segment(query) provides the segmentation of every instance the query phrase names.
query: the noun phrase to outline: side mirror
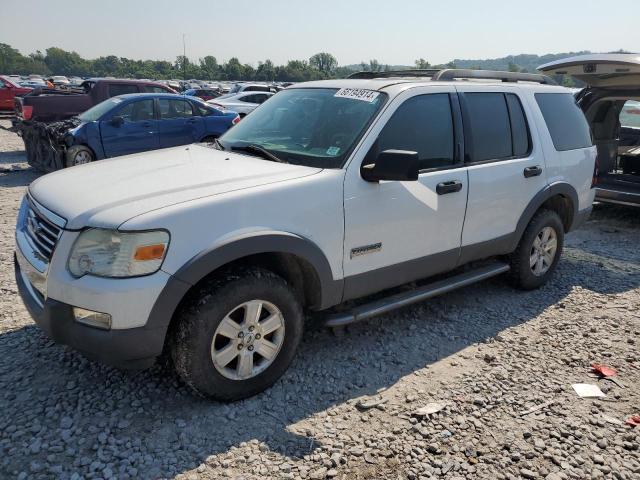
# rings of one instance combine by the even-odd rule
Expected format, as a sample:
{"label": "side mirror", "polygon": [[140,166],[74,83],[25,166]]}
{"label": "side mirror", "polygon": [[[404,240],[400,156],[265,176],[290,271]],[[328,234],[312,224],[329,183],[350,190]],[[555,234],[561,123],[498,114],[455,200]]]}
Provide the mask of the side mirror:
{"label": "side mirror", "polygon": [[364,180],[370,182],[378,182],[382,180],[397,181],[417,181],[419,172],[418,163],[418,153],[413,151],[397,150],[386,150],[379,153],[374,163],[364,164],[361,167],[361,175]]}
{"label": "side mirror", "polygon": [[115,127],[120,127],[124,124],[124,120],[123,117],[119,116],[113,116],[111,120],[111,125]]}

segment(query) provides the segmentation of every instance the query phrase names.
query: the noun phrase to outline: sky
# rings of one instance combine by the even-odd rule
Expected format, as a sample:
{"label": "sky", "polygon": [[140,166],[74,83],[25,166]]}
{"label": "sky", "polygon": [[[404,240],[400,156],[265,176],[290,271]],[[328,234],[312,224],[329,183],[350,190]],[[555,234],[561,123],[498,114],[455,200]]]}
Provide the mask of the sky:
{"label": "sky", "polygon": [[173,60],[182,53],[182,35],[185,34],[187,56],[193,60],[211,54],[221,62],[235,56],[243,63],[254,64],[267,58],[279,65],[293,59],[307,59],[316,52],[331,52],[342,66],[376,58],[382,64],[412,65],[417,58],[424,58],[433,64],[459,59],[484,59],[522,53],[540,54],[587,50],[603,52],[621,49],[640,52],[640,26],[637,15],[640,0],[621,0],[611,3],[595,0],[568,1],[564,0],[480,0],[314,0],[190,0],[186,2],[159,0],[111,0],[75,2],[59,2],[48,0],[0,0],[4,5],[0,22],[0,43],[6,43],[26,54],[53,46],[75,51],[87,59],[111,54],[136,59],[156,59]]}

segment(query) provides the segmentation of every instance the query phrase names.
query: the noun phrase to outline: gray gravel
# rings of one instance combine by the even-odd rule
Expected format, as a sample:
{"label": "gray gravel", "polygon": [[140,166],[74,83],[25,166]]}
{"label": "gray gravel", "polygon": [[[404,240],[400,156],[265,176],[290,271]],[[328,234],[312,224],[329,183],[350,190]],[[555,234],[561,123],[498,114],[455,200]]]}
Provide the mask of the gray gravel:
{"label": "gray gravel", "polygon": [[[629,415],[640,414],[640,249],[639,211],[600,205],[586,227],[568,237],[568,246],[553,282],[536,292],[517,292],[498,278],[348,329],[347,335],[337,338],[321,328],[309,327],[295,362],[282,380],[262,395],[227,406],[193,397],[170,370],[159,366],[142,373],[125,373],[90,362],[69,349],[53,344],[34,326],[17,296],[12,264],[13,232],[17,205],[26,185],[37,176],[26,167],[19,138],[0,130],[0,478],[115,478],[256,479],[260,478],[357,479],[371,478],[524,479],[640,479],[640,429],[621,424]],[[620,384],[590,377],[589,366],[593,361],[616,367]],[[574,383],[597,383],[607,396],[602,399],[579,399],[570,386]],[[433,402],[444,402],[439,412],[425,415],[415,412]]]}

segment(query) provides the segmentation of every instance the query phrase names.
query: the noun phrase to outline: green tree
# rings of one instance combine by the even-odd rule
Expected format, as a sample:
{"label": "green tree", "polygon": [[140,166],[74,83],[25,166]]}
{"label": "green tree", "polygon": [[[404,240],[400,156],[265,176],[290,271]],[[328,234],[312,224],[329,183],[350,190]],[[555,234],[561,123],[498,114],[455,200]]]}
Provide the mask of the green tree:
{"label": "green tree", "polygon": [[257,70],[256,69],[255,79],[261,81],[271,81],[275,80],[276,76],[276,68],[271,60],[268,59],[264,62],[259,62]]}
{"label": "green tree", "polygon": [[230,80],[243,80],[244,69],[238,58],[232,57],[227,63],[223,65],[225,79]]}
{"label": "green tree", "polygon": [[51,47],[46,50],[45,62],[48,68],[53,74],[62,75],[88,75],[90,72],[90,62],[85,61],[77,52],[69,52],[56,47]]}
{"label": "green tree", "polygon": [[415,60],[415,67],[418,69],[428,69],[432,66],[431,65],[428,61],[423,58],[418,58],[420,59]]}
{"label": "green tree", "polygon": [[516,64],[512,62],[509,62],[508,65],[508,71],[511,72],[520,72],[520,67]]}
{"label": "green tree", "polygon": [[329,76],[338,64],[337,60],[332,54],[323,52],[313,55],[309,60],[309,65],[323,73],[327,76]]}
{"label": "green tree", "polygon": [[217,61],[216,57],[210,55],[200,59],[200,69],[205,77],[209,80],[215,80],[219,76],[220,72],[219,73],[220,68]]}
{"label": "green tree", "polygon": [[176,71],[180,73],[180,76],[184,79],[189,78],[188,73],[189,65],[189,61],[188,57],[179,54],[176,58],[174,65]]}
{"label": "green tree", "polygon": [[379,72],[383,70],[383,66],[375,59],[371,59],[369,62],[369,70],[373,72]]}

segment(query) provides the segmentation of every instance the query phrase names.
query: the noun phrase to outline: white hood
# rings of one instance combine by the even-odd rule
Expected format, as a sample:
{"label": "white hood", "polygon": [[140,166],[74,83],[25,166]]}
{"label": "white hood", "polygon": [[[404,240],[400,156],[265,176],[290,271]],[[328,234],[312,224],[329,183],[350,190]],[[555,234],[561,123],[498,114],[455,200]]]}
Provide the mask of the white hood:
{"label": "white hood", "polygon": [[78,229],[88,226],[114,228],[133,217],[160,208],[204,197],[307,176],[321,171],[321,169],[273,162],[241,154],[222,151],[195,144],[100,161],[59,171],[43,176],[31,184],[29,191],[36,201],[67,220],[66,229]]}

